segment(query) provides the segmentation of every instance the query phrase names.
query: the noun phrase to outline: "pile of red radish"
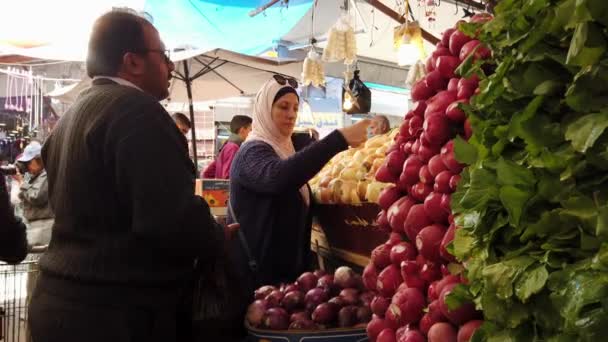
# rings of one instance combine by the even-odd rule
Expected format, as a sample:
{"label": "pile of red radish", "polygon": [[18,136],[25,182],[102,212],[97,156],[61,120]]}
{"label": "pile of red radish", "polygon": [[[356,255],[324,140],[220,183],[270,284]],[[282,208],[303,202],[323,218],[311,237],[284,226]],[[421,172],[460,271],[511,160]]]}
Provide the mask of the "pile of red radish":
{"label": "pile of red radish", "polygon": [[342,328],[358,326],[364,328],[371,319],[372,315],[370,304],[376,293],[367,291],[363,285],[361,276],[348,267],[343,266],[338,268],[333,274],[327,274],[321,270],[303,273],[294,283],[281,285],[277,287],[269,285],[261,287],[255,291],[255,301],[249,306],[246,318],[251,327],[275,330],[317,330],[338,327]]}
{"label": "pile of red radish", "polygon": [[[380,227],[392,231],[389,240],[372,251],[371,262],[364,270],[363,279],[366,289],[379,292],[370,305],[374,315],[367,328],[368,336],[372,342],[416,342],[421,341],[438,342],[467,342],[482,322],[482,314],[475,310],[474,303],[466,303],[451,311],[444,300],[457,284],[468,282],[460,275],[449,274],[447,264],[457,262],[445,247],[453,241],[456,228],[450,207],[450,196],[456,189],[463,166],[455,158],[453,140],[458,134],[467,140],[472,134],[470,124],[458,104],[467,102],[478,89],[478,77],[459,78],[454,71],[473,52],[475,60],[490,58],[491,52],[478,41],[467,36],[454,27],[444,32],[442,39],[426,64],[428,74],[413,86],[411,95],[415,105],[407,114],[393,145],[387,152],[385,163],[376,173],[377,181],[394,183],[380,194],[379,204],[382,209],[377,220]],[[471,20],[480,22],[490,20],[489,15],[477,15]]]}

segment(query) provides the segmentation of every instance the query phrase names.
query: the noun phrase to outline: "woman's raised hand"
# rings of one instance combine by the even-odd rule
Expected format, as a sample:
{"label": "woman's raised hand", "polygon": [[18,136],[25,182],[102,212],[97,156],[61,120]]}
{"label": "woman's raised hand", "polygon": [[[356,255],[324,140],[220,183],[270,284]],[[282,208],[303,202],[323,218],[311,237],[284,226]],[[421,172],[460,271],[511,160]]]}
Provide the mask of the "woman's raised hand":
{"label": "woman's raised hand", "polygon": [[339,129],[349,146],[354,147],[358,147],[360,144],[364,143],[367,139],[368,128],[371,123],[371,119],[363,119],[350,126]]}

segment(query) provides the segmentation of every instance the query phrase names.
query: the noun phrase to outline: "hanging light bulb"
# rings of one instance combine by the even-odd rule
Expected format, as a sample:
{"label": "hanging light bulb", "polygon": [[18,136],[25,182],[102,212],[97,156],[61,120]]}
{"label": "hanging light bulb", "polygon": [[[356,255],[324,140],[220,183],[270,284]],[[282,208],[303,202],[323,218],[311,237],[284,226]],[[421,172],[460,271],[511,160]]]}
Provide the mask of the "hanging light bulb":
{"label": "hanging light bulb", "polygon": [[349,111],[352,109],[353,105],[353,100],[350,94],[350,92],[345,92],[344,96],[343,105],[343,110],[345,111]]}
{"label": "hanging light bulb", "polygon": [[401,66],[413,65],[418,61],[425,57],[421,31],[419,24],[416,22],[410,22],[406,21],[403,25],[396,27],[394,32],[395,46],[398,50],[398,64]]}

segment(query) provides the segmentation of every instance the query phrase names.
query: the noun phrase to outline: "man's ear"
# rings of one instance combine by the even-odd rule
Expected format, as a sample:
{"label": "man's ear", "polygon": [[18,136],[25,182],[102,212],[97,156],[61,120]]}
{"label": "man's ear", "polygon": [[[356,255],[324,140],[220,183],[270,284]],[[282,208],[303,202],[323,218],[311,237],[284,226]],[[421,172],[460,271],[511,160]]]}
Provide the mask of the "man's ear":
{"label": "man's ear", "polygon": [[141,56],[132,52],[128,52],[123,55],[123,60],[122,70],[130,74],[139,75],[144,74],[144,64],[145,62]]}

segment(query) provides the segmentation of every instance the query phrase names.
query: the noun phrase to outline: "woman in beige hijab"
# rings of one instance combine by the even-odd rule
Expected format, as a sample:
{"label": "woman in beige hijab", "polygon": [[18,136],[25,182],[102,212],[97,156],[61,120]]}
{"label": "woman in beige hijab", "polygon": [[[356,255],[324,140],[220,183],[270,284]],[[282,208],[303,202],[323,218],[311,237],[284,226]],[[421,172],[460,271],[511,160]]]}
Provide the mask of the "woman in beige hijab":
{"label": "woman in beige hijab", "polygon": [[[232,249],[247,281],[244,285],[250,289],[260,284],[276,284],[295,280],[299,274],[310,268],[311,197],[307,182],[335,155],[351,146],[357,146],[366,140],[369,120],[363,120],[352,126],[336,130],[324,138],[296,152],[291,139],[298,113],[299,99],[296,80],[276,75],[265,83],[255,98],[252,131],[234,159],[231,170],[231,203],[234,213],[233,221],[238,221],[250,252],[250,258],[240,239],[234,239]],[[248,266],[250,261],[254,261],[258,268],[251,270]]]}

